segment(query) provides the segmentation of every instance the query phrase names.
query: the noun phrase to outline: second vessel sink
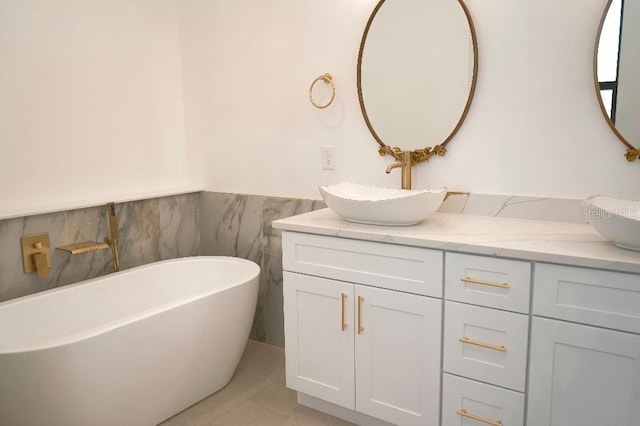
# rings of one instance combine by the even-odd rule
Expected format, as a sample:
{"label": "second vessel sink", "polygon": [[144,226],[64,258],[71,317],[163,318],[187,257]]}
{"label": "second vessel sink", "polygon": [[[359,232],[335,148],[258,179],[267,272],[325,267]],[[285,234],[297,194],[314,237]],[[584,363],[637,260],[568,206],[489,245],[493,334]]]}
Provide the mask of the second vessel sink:
{"label": "second vessel sink", "polygon": [[617,246],[623,248],[640,251],[640,201],[627,200],[603,195],[592,195],[584,200],[583,203],[586,208],[587,214],[587,218],[596,230],[611,241]]}
{"label": "second vessel sink", "polygon": [[427,190],[387,188],[363,185],[352,183],[344,182],[334,185],[320,187],[320,192],[328,207],[347,221],[378,225],[412,225],[420,222],[435,212],[443,201],[447,191],[445,187]]}

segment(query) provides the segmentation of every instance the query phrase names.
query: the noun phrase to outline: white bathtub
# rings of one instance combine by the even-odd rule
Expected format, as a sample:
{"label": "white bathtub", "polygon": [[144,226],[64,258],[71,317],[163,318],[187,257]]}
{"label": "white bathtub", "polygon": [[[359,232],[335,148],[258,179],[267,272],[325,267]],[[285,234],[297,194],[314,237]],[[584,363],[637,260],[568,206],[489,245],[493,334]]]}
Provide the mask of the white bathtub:
{"label": "white bathtub", "polygon": [[154,263],[103,277],[0,303],[0,425],[21,426],[155,425],[223,387],[230,381],[245,347],[253,320],[258,292],[259,268],[255,263],[242,259],[225,257],[192,257]]}

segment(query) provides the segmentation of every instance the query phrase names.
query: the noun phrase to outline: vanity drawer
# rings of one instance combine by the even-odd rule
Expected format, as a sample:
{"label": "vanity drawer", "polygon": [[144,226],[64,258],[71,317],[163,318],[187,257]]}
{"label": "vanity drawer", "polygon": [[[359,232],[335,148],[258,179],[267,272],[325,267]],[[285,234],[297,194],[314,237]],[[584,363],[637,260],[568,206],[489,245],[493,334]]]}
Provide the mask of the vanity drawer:
{"label": "vanity drawer", "polygon": [[446,301],[445,306],[443,371],[524,392],[526,369],[529,316],[526,315]]}
{"label": "vanity drawer", "polygon": [[374,286],[400,291],[442,298],[443,262],[443,255],[442,251],[341,238],[291,232],[283,232],[282,238],[283,266],[284,270]]}
{"label": "vanity drawer", "polygon": [[[524,425],[524,394],[444,373],[443,379],[442,425],[463,425],[479,424],[519,426]],[[467,422],[463,419],[474,419]]]}
{"label": "vanity drawer", "polygon": [[445,295],[446,299],[517,312],[528,313],[529,309],[531,272],[531,266],[530,262],[456,253],[447,253],[445,264]]}
{"label": "vanity drawer", "polygon": [[604,327],[636,333],[640,333],[640,275],[539,263],[535,267],[533,306],[533,313],[537,315]]}

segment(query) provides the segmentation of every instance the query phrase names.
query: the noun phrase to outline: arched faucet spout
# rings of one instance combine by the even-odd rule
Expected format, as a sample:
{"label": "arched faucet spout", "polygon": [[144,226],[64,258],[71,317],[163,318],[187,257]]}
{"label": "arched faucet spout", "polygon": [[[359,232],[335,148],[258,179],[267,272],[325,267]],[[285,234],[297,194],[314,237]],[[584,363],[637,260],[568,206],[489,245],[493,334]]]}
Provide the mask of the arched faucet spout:
{"label": "arched faucet spout", "polygon": [[389,174],[391,173],[392,169],[403,166],[403,163],[401,162],[395,162],[397,163],[390,164],[386,169],[386,173]]}

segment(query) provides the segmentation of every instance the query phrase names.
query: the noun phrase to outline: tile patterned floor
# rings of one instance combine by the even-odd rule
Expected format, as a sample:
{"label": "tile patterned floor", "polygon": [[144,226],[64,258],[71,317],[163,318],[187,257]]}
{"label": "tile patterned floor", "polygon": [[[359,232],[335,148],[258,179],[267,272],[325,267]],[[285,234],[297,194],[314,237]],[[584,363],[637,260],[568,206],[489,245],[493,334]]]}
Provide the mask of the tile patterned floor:
{"label": "tile patterned floor", "polygon": [[295,392],[285,387],[284,368],[284,352],[281,348],[250,340],[246,348],[234,377],[226,387],[214,394],[164,422],[159,426],[242,426],[246,425],[259,426],[343,426],[352,424],[297,404]]}

